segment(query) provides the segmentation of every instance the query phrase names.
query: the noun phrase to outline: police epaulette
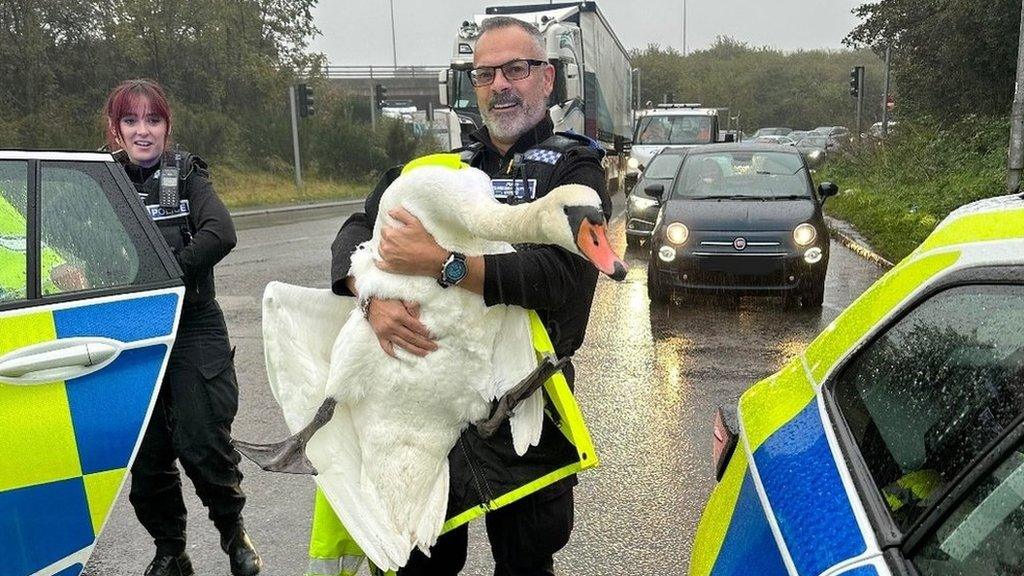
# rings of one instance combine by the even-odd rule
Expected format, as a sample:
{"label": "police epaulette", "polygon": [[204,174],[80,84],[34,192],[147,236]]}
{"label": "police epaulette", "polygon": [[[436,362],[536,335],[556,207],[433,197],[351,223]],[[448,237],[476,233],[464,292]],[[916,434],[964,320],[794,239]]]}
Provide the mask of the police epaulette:
{"label": "police epaulette", "polygon": [[474,157],[484,149],[483,143],[475,141],[467,145],[452,150],[451,152],[459,154],[462,161],[468,164],[471,164]]}
{"label": "police epaulette", "polygon": [[555,132],[555,135],[565,137],[588,146],[597,150],[604,151],[604,149],[599,142],[585,135],[572,132],[563,132]]}

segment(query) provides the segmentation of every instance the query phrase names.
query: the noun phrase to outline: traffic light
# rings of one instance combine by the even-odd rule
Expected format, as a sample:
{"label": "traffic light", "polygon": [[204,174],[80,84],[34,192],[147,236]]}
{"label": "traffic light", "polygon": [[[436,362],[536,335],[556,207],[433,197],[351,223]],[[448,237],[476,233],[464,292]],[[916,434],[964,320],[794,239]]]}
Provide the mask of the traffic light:
{"label": "traffic light", "polygon": [[304,118],[315,115],[313,91],[312,87],[306,84],[298,84],[296,88],[296,95],[299,112],[299,116]]}
{"label": "traffic light", "polygon": [[850,95],[853,97],[858,97],[860,92],[861,72],[862,68],[861,66],[857,66],[850,70]]}
{"label": "traffic light", "polygon": [[376,102],[378,109],[383,108],[384,102],[387,95],[387,91],[386,87],[381,84],[375,84],[374,89],[375,102]]}

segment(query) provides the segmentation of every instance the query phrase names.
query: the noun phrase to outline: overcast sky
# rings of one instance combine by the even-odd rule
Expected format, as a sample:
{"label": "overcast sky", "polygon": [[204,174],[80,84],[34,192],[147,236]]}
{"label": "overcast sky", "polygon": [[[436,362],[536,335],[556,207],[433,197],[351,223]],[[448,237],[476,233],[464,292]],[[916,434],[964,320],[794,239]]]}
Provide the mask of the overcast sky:
{"label": "overcast sky", "polygon": [[[690,51],[709,46],[717,35],[727,35],[754,46],[768,45],[787,51],[818,48],[841,49],[841,39],[858,23],[850,10],[868,0],[686,0],[687,47]],[[315,13],[315,21],[322,33],[311,45],[312,50],[323,52],[332,65],[388,65],[392,63],[392,45],[389,0],[320,0]],[[483,13],[487,6],[537,3],[541,2],[497,0],[394,0],[398,65],[447,65],[458,25],[472,15]],[[682,49],[683,0],[598,0],[599,7],[625,46],[642,48],[652,43]]]}

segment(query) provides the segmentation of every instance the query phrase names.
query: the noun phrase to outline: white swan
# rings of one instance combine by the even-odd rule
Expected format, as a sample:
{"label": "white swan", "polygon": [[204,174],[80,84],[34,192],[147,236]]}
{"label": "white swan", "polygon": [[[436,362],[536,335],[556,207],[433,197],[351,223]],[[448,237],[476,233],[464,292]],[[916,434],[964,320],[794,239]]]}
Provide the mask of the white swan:
{"label": "white swan", "polygon": [[[401,205],[418,218],[443,248],[473,256],[511,251],[513,243],[555,244],[585,257],[617,280],[625,277],[625,266],[608,246],[599,196],[592,189],[576,185],[560,186],[532,203],[509,206],[495,201],[489,176],[475,169],[426,165],[404,173],[383,193],[372,239],[354,253],[351,266],[359,295],[420,302],[420,319],[436,339],[439,349],[422,358],[398,350],[397,360],[384,353],[369,325],[355,309],[341,328],[330,329],[340,299],[321,291],[271,284],[265,298],[265,331],[268,374],[295,437],[269,448],[237,442],[240,451],[268,470],[303,471],[302,445],[319,474],[318,481],[347,529],[375,565],[388,571],[404,566],[414,546],[426,551],[435,542],[444,521],[448,492],[448,454],[466,425],[488,419],[493,401],[509,393],[531,392],[558,367],[550,362],[538,368],[525,309],[512,306],[485,306],[481,296],[459,288],[443,288],[432,278],[398,275],[382,271],[375,266],[381,227],[392,223],[387,211]],[[535,392],[515,408],[511,419],[514,447],[519,455],[538,442],[543,422],[543,396]],[[333,338],[333,346],[328,355],[324,341]],[[288,308],[304,320],[297,323]],[[313,422],[300,430],[314,412]]]}

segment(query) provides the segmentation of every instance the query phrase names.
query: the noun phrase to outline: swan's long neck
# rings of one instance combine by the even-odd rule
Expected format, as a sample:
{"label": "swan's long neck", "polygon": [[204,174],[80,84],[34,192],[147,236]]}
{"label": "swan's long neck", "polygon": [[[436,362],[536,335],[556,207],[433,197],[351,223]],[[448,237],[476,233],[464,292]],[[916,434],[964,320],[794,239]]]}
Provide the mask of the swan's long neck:
{"label": "swan's long neck", "polygon": [[542,213],[546,202],[542,198],[530,203],[513,205],[468,202],[463,213],[465,226],[471,235],[488,240],[512,243],[550,243],[551,239],[544,238]]}

